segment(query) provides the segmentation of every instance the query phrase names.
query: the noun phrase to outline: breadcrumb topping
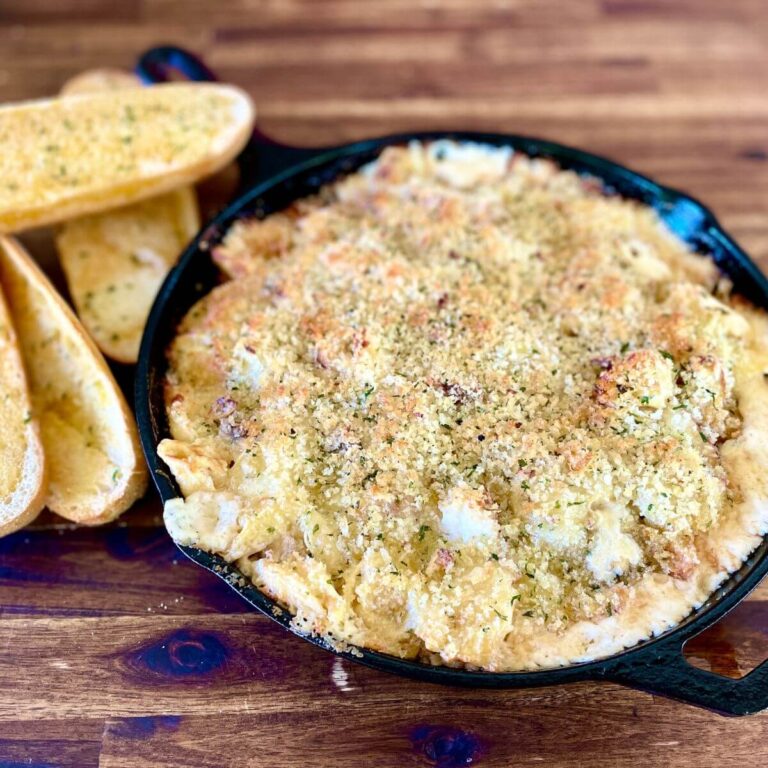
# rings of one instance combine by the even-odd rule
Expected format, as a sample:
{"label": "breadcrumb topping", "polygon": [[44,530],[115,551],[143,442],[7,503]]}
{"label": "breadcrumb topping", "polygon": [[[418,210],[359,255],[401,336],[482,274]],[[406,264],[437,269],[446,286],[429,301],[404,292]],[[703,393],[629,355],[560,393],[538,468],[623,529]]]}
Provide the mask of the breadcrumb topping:
{"label": "breadcrumb topping", "polygon": [[185,497],[168,503],[165,518],[175,539],[221,553],[293,613],[302,629],[405,657],[438,655],[443,662],[507,669],[510,646],[530,632],[561,633],[576,622],[594,621],[626,611],[638,582],[654,573],[685,581],[710,553],[702,537],[740,501],[720,458],[720,448],[743,427],[733,382],[750,324],[732,305],[716,267],[669,234],[650,207],[606,193],[598,180],[559,169],[551,162],[479,145],[437,142],[387,148],[376,162],[278,215],[236,223],[213,257],[231,278],[191,309],[170,349],[166,394],[173,438],[159,447]]}

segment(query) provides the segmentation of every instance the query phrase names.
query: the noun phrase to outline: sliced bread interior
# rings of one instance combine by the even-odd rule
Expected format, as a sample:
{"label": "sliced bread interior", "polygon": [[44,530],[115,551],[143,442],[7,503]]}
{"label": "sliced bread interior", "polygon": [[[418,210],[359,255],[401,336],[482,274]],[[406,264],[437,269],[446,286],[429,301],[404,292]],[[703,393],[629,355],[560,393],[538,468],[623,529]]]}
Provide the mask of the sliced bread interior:
{"label": "sliced bread interior", "polygon": [[0,536],[13,532],[34,519],[43,507],[46,489],[45,461],[38,422],[32,407],[25,373],[14,327],[4,298],[0,290]]}

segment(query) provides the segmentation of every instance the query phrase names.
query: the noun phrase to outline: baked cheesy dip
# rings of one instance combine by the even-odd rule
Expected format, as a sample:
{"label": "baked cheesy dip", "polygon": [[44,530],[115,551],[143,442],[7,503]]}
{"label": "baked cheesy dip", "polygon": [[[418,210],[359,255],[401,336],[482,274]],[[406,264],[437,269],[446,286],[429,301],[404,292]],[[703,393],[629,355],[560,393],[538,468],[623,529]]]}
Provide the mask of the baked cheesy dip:
{"label": "baked cheesy dip", "polygon": [[662,225],[653,209],[605,192],[599,182],[502,148],[442,141],[386,149],[377,161],[279,214],[235,224],[213,256],[228,279],[188,311],[168,352],[166,403],[172,437],[158,447],[184,495],[165,504],[165,522],[175,541],[221,555],[293,615],[295,629],[323,637],[336,647],[362,646],[406,658],[499,671],[553,667],[613,654],[679,622],[742,563],[768,529],[768,323],[765,315],[734,296],[712,260],[692,253]]}

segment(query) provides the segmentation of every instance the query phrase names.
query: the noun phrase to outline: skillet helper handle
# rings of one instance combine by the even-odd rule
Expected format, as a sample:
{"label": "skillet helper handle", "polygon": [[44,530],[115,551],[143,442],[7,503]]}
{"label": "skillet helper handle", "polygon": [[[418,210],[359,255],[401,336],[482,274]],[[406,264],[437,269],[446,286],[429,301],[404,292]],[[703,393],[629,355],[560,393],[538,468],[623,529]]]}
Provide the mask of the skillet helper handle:
{"label": "skillet helper handle", "polygon": [[740,716],[756,713],[768,708],[768,659],[742,678],[734,679],[692,666],[686,660],[683,654],[683,645],[673,641],[656,648],[655,644],[629,655],[626,660],[613,663],[605,673],[603,679],[640,689],[650,693],[666,696],[732,716]]}

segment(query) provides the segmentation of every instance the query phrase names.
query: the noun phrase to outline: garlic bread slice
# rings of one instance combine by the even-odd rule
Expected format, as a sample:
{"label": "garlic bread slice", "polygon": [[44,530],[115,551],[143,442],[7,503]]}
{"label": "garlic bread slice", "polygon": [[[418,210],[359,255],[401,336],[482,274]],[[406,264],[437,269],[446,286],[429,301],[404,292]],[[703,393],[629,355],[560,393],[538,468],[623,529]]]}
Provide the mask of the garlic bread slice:
{"label": "garlic bread slice", "polygon": [[0,291],[0,537],[19,529],[34,519],[43,507],[46,490],[45,461],[38,423],[34,416],[25,373],[15,331],[3,295]]}
{"label": "garlic bread slice", "polygon": [[254,106],[246,93],[232,86],[206,83],[170,83],[147,88],[136,88],[78,95],[0,107],[0,139],[4,146],[0,161],[0,232],[13,232],[126,205],[189,184],[222,168],[243,148],[251,133],[255,116]]}
{"label": "garlic bread slice", "polygon": [[20,341],[20,347],[28,375],[34,413],[38,414],[49,475],[46,506],[69,520],[88,525],[106,522],[118,516],[143,494],[147,481],[147,469],[141,454],[135,422],[126,402],[103,358],[71,310],[20,244],[13,239],[4,237],[0,239],[0,278]]}
{"label": "garlic bread slice", "polygon": [[194,190],[189,187],[184,188],[128,206],[66,222],[56,236],[56,246],[71,295],[81,321],[101,350],[110,357],[124,363],[135,363],[145,323],[157,291],[186,244],[199,229],[199,221]]}
{"label": "garlic bread slice", "polygon": [[[135,363],[148,314],[160,285],[186,244],[198,230],[200,225],[196,196],[193,188],[186,186],[172,192],[108,211],[79,218],[63,223],[56,237],[56,244],[71,296],[81,321],[104,354],[122,363]],[[89,70],[66,82],[61,91],[62,95],[100,92],[141,86],[138,76],[122,70]]]}

